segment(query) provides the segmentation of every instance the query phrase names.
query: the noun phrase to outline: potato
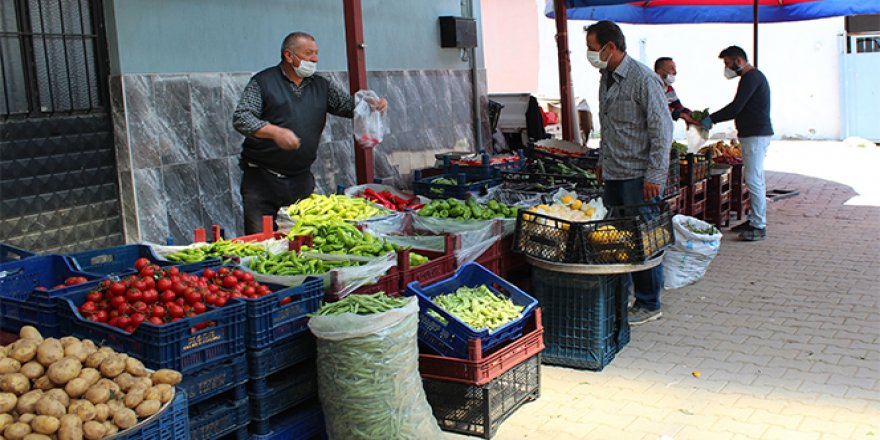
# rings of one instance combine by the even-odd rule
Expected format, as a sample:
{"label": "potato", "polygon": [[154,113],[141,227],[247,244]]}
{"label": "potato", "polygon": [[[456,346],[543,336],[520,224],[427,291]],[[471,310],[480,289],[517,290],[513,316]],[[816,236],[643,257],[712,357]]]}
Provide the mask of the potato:
{"label": "potato", "polygon": [[95,409],[95,417],[94,419],[100,422],[104,422],[108,419],[110,414],[110,410],[109,406],[104,403],[94,405]]}
{"label": "potato", "polygon": [[77,341],[73,343],[64,347],[64,357],[73,357],[82,362],[86,360],[89,355],[89,353],[81,342]]}
{"label": "potato", "polygon": [[158,400],[145,400],[136,407],[135,411],[138,417],[143,418],[149,417],[158,412],[162,405],[162,403]]}
{"label": "potato", "polygon": [[86,360],[84,364],[86,367],[91,368],[97,369],[110,355],[109,353],[103,352],[99,350],[89,355]]}
{"label": "potato", "polygon": [[38,362],[47,367],[53,363],[58,361],[64,358],[64,350],[60,341],[54,338],[48,338],[38,345],[36,358]]}
{"label": "potato", "polygon": [[166,403],[172,399],[174,393],[174,389],[171,385],[165,384],[160,384],[156,386],[159,390],[161,394],[161,399],[160,399],[163,404]]}
{"label": "potato", "polygon": [[18,373],[9,373],[0,375],[0,392],[4,392],[13,393],[17,395],[22,395],[30,390],[30,380],[22,374]]}
{"label": "potato", "polygon": [[93,385],[98,382],[101,378],[100,372],[94,368],[83,368],[80,373],[79,378],[85,379],[89,386]]}
{"label": "potato", "polygon": [[125,360],[120,354],[110,356],[101,363],[99,370],[104,377],[110,378],[114,378],[125,371]]}
{"label": "potato", "polygon": [[115,378],[113,380],[120,388],[123,391],[127,392],[135,382],[134,378],[131,374],[127,372],[123,372]]}
{"label": "potato", "polygon": [[161,403],[161,398],[162,394],[160,390],[160,389],[155,386],[154,386],[147,389],[144,395],[144,400],[159,400]]}
{"label": "potato", "polygon": [[143,377],[136,377],[134,380],[134,384],[131,386],[139,386],[145,388],[149,388],[153,386],[153,382],[149,376],[145,376]]}
{"label": "potato", "polygon": [[55,384],[49,379],[47,375],[44,375],[34,381],[34,388],[46,391],[55,388]]}
{"label": "potato", "polygon": [[126,364],[126,371],[132,375],[138,377],[146,376],[148,374],[146,369],[143,363],[137,359],[129,357],[125,360]]}
{"label": "potato", "polygon": [[113,422],[108,420],[108,421],[103,422],[103,426],[105,427],[106,431],[106,436],[110,436],[116,434],[119,430],[119,429]]}
{"label": "potato", "polygon": [[73,336],[66,336],[59,339],[60,344],[61,343],[62,347],[66,349],[69,345],[76,343],[79,343],[80,341],[79,339]]}
{"label": "potato", "polygon": [[92,340],[88,339],[83,339],[85,340],[81,340],[85,348],[91,352],[97,351],[99,349],[98,348]]}
{"label": "potato", "polygon": [[60,420],[56,417],[40,415],[35,418],[31,423],[31,427],[34,432],[40,434],[54,434],[60,427]]}
{"label": "potato", "polygon": [[78,398],[82,396],[88,389],[90,385],[86,379],[79,377],[73,379],[66,384],[64,389],[68,396],[74,398]]}
{"label": "potato", "polygon": [[122,401],[118,400],[111,400],[107,402],[107,406],[108,406],[110,410],[111,416],[116,412],[121,410],[126,409],[126,407]]}
{"label": "potato", "polygon": [[9,358],[13,358],[21,363],[25,363],[31,361],[36,356],[38,344],[36,341],[28,339],[20,339],[13,344],[12,349],[7,355]]}
{"label": "potato", "polygon": [[[103,378],[98,381],[96,385],[102,386],[110,390],[113,394],[118,396],[122,394],[121,388],[116,383],[111,380],[106,378]],[[110,397],[113,398],[115,397]]]}
{"label": "potato", "polygon": [[84,395],[85,399],[96,405],[99,404],[106,403],[110,398],[110,391],[107,387],[96,384],[88,389]]}
{"label": "potato", "polygon": [[111,355],[116,353],[114,349],[108,346],[103,346],[98,349],[99,352],[103,352]]}
{"label": "potato", "polygon": [[31,428],[29,424],[20,422],[20,421],[7,426],[3,432],[4,437],[8,440],[23,440],[25,436],[31,433]]}
{"label": "potato", "polygon": [[182,380],[182,374],[174,370],[166,369],[161,369],[154,372],[151,376],[153,383],[158,384],[164,384],[175,385],[179,384]]}
{"label": "potato", "polygon": [[18,372],[24,375],[29,379],[34,380],[42,376],[45,372],[45,368],[39,362],[35,361],[31,361],[21,366]]}
{"label": "potato", "polygon": [[73,402],[68,408],[68,414],[72,414],[76,415],[84,422],[90,421],[96,418],[96,408],[90,401],[81,399]]}
{"label": "potato", "polygon": [[113,423],[121,429],[125,429],[129,428],[137,423],[137,416],[135,412],[130,409],[126,408],[115,412],[113,416]]}
{"label": "potato", "polygon": [[78,359],[71,357],[66,357],[50,365],[47,372],[47,375],[53,383],[60,385],[64,385],[71,380],[77,377],[80,373],[82,369],[82,365]]}
{"label": "potato", "polygon": [[129,391],[125,397],[124,401],[124,405],[128,408],[136,408],[144,399],[145,389],[141,387],[135,387]]}
{"label": "potato", "polygon": [[22,366],[21,362],[15,359],[11,358],[2,358],[0,361],[0,374],[15,373],[19,372]]}
{"label": "potato", "polygon": [[60,420],[60,426],[58,432],[58,440],[83,440],[83,423],[81,419],[74,415],[69,414],[64,416]]}
{"label": "potato", "polygon": [[19,334],[20,338],[25,339],[29,339],[37,342],[38,344],[44,340],[39,330],[32,326],[27,325],[22,327],[21,328]]}
{"label": "potato", "polygon": [[48,435],[37,433],[32,433],[27,435],[22,439],[25,440],[53,440],[53,437],[52,437]]}
{"label": "potato", "polygon": [[48,395],[45,395],[38,400],[35,406],[36,414],[41,415],[52,416],[60,419],[63,415],[67,414],[66,407],[60,402]]}
{"label": "potato", "polygon": [[0,358],[5,358],[10,350],[11,350],[11,347],[10,346],[6,346],[0,345]]}
{"label": "potato", "polygon": [[65,408],[68,407],[70,403],[70,399],[67,393],[63,389],[57,388],[46,392],[45,395],[50,397],[56,400],[62,404]]}
{"label": "potato", "polygon": [[30,413],[26,413],[28,414],[23,414],[19,416],[18,422],[25,423],[29,425],[32,420],[36,417],[36,414]]}
{"label": "potato", "polygon": [[18,398],[15,394],[11,393],[4,392],[0,394],[0,413],[4,414],[10,412],[17,407]]}
{"label": "potato", "polygon": [[103,438],[107,433],[107,429],[102,423],[94,421],[90,421],[83,424],[83,430],[84,438],[88,440],[99,440]]}
{"label": "potato", "polygon": [[14,423],[14,419],[12,415],[5,413],[1,414],[0,415],[0,433],[2,433],[5,428],[13,423]]}
{"label": "potato", "polygon": [[16,407],[16,411],[21,414],[33,413],[36,403],[42,398],[44,394],[42,390],[37,389],[24,394],[19,398]]}

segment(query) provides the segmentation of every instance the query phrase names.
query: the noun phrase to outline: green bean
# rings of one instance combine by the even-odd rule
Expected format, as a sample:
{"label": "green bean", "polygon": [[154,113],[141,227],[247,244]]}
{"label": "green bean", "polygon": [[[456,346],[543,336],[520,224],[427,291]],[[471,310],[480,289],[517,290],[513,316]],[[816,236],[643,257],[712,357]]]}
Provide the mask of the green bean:
{"label": "green bean", "polygon": [[[485,284],[475,288],[461,287],[453,293],[435,296],[432,301],[436,304],[474,329],[485,329],[494,330],[518,318],[523,310],[522,306],[515,305],[509,298],[505,298],[495,294]],[[447,320],[434,310],[429,310],[429,314],[446,324]]]}

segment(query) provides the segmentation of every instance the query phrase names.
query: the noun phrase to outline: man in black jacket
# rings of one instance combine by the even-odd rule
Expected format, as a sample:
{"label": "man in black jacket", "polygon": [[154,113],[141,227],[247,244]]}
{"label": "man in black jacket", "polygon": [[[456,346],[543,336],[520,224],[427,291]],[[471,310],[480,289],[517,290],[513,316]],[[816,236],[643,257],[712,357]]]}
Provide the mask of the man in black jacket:
{"label": "man in black jacket", "polygon": [[751,195],[751,209],[749,220],[731,229],[738,232],[741,240],[752,241],[764,240],[766,236],[766,188],[764,172],[764,161],[773,133],[770,117],[770,90],[768,82],[763,73],[749,64],[744,50],[737,46],[731,46],[720,53],[719,58],[724,61],[724,76],[730,80],[739,76],[740,80],[734,100],[729,104],[701,121],[702,125],[708,129],[715,123],[734,119],[743,152],[744,178]]}
{"label": "man in black jacket", "polygon": [[[284,39],[281,50],[281,63],[260,72],[253,76],[245,88],[233,115],[233,126],[245,136],[242,150],[241,165],[244,171],[241,188],[245,220],[245,234],[262,232],[262,217],[269,214],[275,217],[279,208],[287,206],[307,197],[313,192],[315,182],[310,168],[316,157],[321,135],[326,122],[326,113],[351,118],[354,106],[353,97],[339,85],[321,76],[314,76],[318,60],[318,48],[314,37],[304,32],[293,32]],[[370,105],[382,112],[388,104],[383,98]]]}

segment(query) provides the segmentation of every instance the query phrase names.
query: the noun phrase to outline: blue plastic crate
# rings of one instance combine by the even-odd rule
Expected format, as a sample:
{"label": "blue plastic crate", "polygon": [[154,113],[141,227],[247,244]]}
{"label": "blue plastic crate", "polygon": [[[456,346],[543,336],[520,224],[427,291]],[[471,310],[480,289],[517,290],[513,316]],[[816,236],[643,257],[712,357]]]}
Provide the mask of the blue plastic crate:
{"label": "blue plastic crate", "polygon": [[206,268],[221,265],[219,258],[211,258],[195,263],[179,263],[160,259],[149,245],[134,244],[68,254],[77,269],[87,272],[109,275],[125,276],[136,272],[134,265],[139,258],[147,258],[152,263],[164,268],[176,266],[182,271],[187,272],[197,271]]}
{"label": "blue plastic crate", "polygon": [[237,389],[197,404],[191,405],[189,409],[190,429],[190,440],[215,440],[231,434],[244,434],[250,421],[250,410],[249,401],[244,390],[247,386],[243,384]]}
{"label": "blue plastic crate", "polygon": [[518,160],[509,162],[490,164],[491,156],[485,153],[481,154],[481,165],[463,165],[451,163],[454,159],[449,155],[443,156],[443,170],[444,174],[464,174],[468,180],[475,180],[498,179],[500,176],[499,172],[513,172],[521,170],[525,165],[525,159],[522,149],[518,153]]}
{"label": "blue plastic crate", "polygon": [[249,376],[254,379],[261,379],[292,366],[316,357],[316,339],[310,332],[304,332],[278,344],[259,350],[247,350]]}
{"label": "blue plastic crate", "polygon": [[[504,279],[477,263],[468,263],[458,269],[453,276],[424,287],[417,282],[412,282],[407,285],[407,296],[415,294],[418,298],[420,308],[418,337],[420,341],[441,355],[463,359],[468,359],[468,340],[481,338],[483,352],[486,353],[503,342],[521,337],[527,319],[533,314],[538,301]],[[475,330],[434,303],[432,299],[438,295],[452,293],[461,287],[478,287],[486,284],[494,293],[508,297],[514,304],[525,307],[519,318],[500,327],[491,332],[487,329]],[[429,309],[446,319],[445,324],[428,313]]]}
{"label": "blue plastic crate", "polygon": [[4,263],[9,262],[16,261],[35,256],[37,254],[11,245],[0,243],[0,263]]}
{"label": "blue plastic crate", "polygon": [[[265,284],[275,293],[254,299],[243,298],[242,301],[246,304],[247,326],[247,334],[246,345],[248,349],[257,350],[274,345],[299,333],[307,330],[308,315],[317,311],[324,293],[323,288],[323,280],[318,277],[308,277],[301,285],[292,287],[269,284]],[[279,303],[288,298],[292,300],[288,303],[283,305]]]}
{"label": "blue plastic crate", "polygon": [[317,377],[315,364],[310,362],[306,364],[288,369],[261,380],[252,380],[249,384],[249,397],[251,409],[251,430],[257,434],[263,435],[271,431],[271,418],[294,406],[317,397]]}
{"label": "blue plastic crate", "polygon": [[601,371],[630,340],[630,330],[627,315],[627,303],[632,284],[629,274],[605,275],[579,275],[549,271],[534,267],[532,280],[535,294],[541,303],[545,331],[544,335],[545,347],[542,357],[544,363]]}
{"label": "blue plastic crate", "polygon": [[272,430],[266,434],[255,434],[251,436],[251,440],[308,440],[316,438],[324,438],[326,434],[323,414],[319,401],[305,403],[289,410],[270,419],[269,424]]}
{"label": "blue plastic crate", "polygon": [[[107,345],[119,351],[125,352],[140,359],[149,369],[169,368],[177,370],[186,375],[201,368],[209,363],[221,362],[244,353],[245,348],[245,305],[241,300],[231,299],[221,308],[210,306],[205,313],[159,326],[144,321],[132,334],[121,329],[86,319],[78,312],[78,305],[83,303],[90,289],[80,289],[58,299],[58,314],[62,333],[92,340],[99,345]],[[198,331],[193,328],[201,323],[214,323]]]}
{"label": "blue plastic crate", "polygon": [[[452,198],[465,199],[469,197],[469,193],[479,193],[493,186],[500,184],[500,172],[496,177],[489,179],[474,181],[468,181],[466,174],[462,173],[456,174],[445,174],[424,178],[423,179],[417,170],[414,174],[413,188],[416,195],[420,195],[434,199],[437,198]],[[458,182],[455,185],[449,184],[432,183],[432,181],[439,178],[449,178]]]}
{"label": "blue plastic crate", "polygon": [[185,439],[189,437],[190,426],[187,407],[187,400],[186,393],[178,390],[175,398],[170,406],[151,422],[135,430],[123,432],[113,437],[114,440],[152,440]]}
{"label": "blue plastic crate", "polygon": [[[182,382],[178,387],[185,390],[189,398],[189,402],[191,406],[245,384],[248,380],[248,365],[246,356],[236,356],[221,363],[213,363],[204,366],[198,370],[185,375]],[[242,389],[243,394],[237,397],[241,398],[246,397],[245,389]]]}
{"label": "blue plastic crate", "polygon": [[[100,275],[78,271],[74,269],[69,259],[60,255],[45,255],[0,264],[0,272],[5,275],[0,277],[0,328],[17,333],[23,325],[32,325],[39,329],[44,336],[51,337],[60,336],[59,321],[56,308],[55,298],[64,296],[77,289],[96,286],[102,278]],[[54,289],[53,287],[63,283],[66,278],[83,276],[90,281],[84,284]],[[49,290],[35,289],[42,286]]]}

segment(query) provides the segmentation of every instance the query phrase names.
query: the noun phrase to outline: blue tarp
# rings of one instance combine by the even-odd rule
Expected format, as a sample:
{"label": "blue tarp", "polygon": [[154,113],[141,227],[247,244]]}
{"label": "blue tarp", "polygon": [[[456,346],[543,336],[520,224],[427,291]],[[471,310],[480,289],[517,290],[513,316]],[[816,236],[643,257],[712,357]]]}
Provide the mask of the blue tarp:
{"label": "blue tarp", "polygon": [[[621,23],[642,24],[670,24],[693,23],[753,23],[753,4],[750,0],[732,1],[728,3],[742,3],[734,6],[716,4],[692,5],[698,1],[682,1],[685,5],[675,5],[676,1],[657,2],[647,1],[626,3],[613,0],[567,0],[568,9],[567,14],[569,20],[610,20]],[[763,23],[810,20],[830,17],[880,13],[880,0],[815,0],[779,5],[759,5],[758,22]],[[554,18],[555,14],[552,0],[548,0],[545,11],[547,17]]]}

